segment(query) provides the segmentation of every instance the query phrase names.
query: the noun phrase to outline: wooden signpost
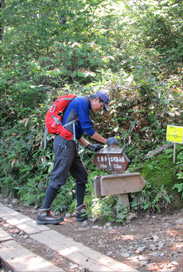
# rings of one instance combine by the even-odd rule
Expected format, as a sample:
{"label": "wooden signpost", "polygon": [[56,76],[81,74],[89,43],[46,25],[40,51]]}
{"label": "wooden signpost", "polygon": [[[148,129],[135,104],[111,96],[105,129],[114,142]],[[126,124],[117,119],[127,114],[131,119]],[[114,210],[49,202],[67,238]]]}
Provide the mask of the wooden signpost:
{"label": "wooden signpost", "polygon": [[104,148],[95,154],[94,158],[94,162],[98,169],[111,170],[112,172],[113,173],[118,172],[116,173],[121,173],[125,171],[130,161],[124,152],[122,148],[116,147],[116,145],[112,145]]}
{"label": "wooden signpost", "polygon": [[96,153],[94,157],[94,162],[97,167],[98,168],[112,171],[112,175],[108,175],[100,176],[94,178],[94,185],[95,195],[100,196],[113,195],[117,195],[119,199],[121,205],[126,205],[126,207],[129,207],[128,193],[141,191],[144,187],[146,182],[140,175],[139,173],[124,173],[130,161],[122,149],[115,145],[108,146],[110,147],[105,147]]}

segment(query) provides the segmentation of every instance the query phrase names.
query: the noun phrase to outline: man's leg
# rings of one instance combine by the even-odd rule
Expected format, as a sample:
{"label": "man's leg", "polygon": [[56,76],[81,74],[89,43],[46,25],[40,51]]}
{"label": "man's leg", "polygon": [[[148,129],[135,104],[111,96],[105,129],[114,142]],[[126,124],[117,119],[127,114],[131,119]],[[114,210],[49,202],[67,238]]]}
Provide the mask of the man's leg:
{"label": "man's leg", "polygon": [[58,224],[63,221],[63,217],[58,217],[54,216],[51,212],[50,207],[52,203],[55,198],[58,191],[58,190],[54,188],[49,185],[47,188],[45,195],[45,196],[42,207],[39,211],[36,222],[40,225],[47,224]]}
{"label": "man's leg", "polygon": [[75,143],[70,141],[66,140],[59,135],[55,137],[54,144],[55,159],[54,160],[54,166],[50,176],[50,180],[49,185],[46,191],[45,196],[43,203],[42,209],[40,209],[38,215],[37,220],[37,224],[57,224],[63,221],[63,217],[56,217],[50,213],[50,207],[52,203],[55,198],[57,193],[60,188],[61,185],[65,184],[67,177],[69,171],[72,164],[73,159],[75,155]]}
{"label": "man's leg", "polygon": [[58,191],[58,190],[54,188],[49,185],[47,188],[45,195],[45,196],[42,207],[44,209],[48,209],[50,208],[52,203],[55,198]]}
{"label": "man's leg", "polygon": [[87,181],[88,174],[79,156],[77,155],[74,160],[70,171],[71,175],[75,178],[76,186],[76,198],[77,202],[76,213],[76,217],[78,222],[82,222],[86,220],[87,218],[85,206],[84,202],[85,190],[86,185]]}
{"label": "man's leg", "polygon": [[86,188],[85,184],[80,184],[76,183],[76,188],[75,186],[76,192],[76,197],[77,203],[77,207],[83,204],[84,202],[85,190],[85,186]]}

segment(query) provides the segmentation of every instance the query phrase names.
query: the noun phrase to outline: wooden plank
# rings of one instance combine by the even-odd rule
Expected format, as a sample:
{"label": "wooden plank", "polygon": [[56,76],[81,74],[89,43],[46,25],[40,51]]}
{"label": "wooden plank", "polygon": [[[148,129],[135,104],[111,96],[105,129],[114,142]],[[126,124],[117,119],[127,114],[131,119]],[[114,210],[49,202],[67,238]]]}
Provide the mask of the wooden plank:
{"label": "wooden plank", "polygon": [[96,196],[101,196],[100,183],[100,176],[96,176],[94,179],[94,191]]}
{"label": "wooden plank", "polygon": [[0,242],[2,242],[10,240],[14,239],[10,236],[10,235],[1,228],[0,229]]}
{"label": "wooden plank", "polygon": [[144,187],[146,183],[139,173],[124,173],[126,174],[110,175],[101,176],[100,181],[101,192],[101,196],[117,194],[126,194],[128,193],[141,191]]}
{"label": "wooden plank", "polygon": [[38,232],[47,230],[49,229],[47,226],[43,225],[37,225],[35,221],[28,217],[7,207],[0,203],[0,217],[8,223],[24,231],[28,234],[38,233]]}
{"label": "wooden plank", "polygon": [[0,246],[0,255],[2,260],[6,263],[16,272],[36,272],[40,271],[45,272],[64,272],[64,270],[56,266],[39,256],[35,254],[23,247],[13,240],[10,241],[1,243]]}
{"label": "wooden plank", "polygon": [[53,250],[58,252],[62,256],[67,259],[68,259],[72,262],[84,267],[91,272],[104,272],[108,271],[113,272],[130,271],[137,272],[137,270],[124,264],[113,259],[101,253],[91,249],[80,243],[75,241],[74,240],[63,235],[53,230],[49,230],[38,234],[31,235],[31,238],[39,242],[43,243]]}
{"label": "wooden plank", "polygon": [[119,200],[119,202],[122,207],[124,204],[127,209],[130,205],[129,202],[128,194],[119,194],[121,195],[117,195],[117,196]]}

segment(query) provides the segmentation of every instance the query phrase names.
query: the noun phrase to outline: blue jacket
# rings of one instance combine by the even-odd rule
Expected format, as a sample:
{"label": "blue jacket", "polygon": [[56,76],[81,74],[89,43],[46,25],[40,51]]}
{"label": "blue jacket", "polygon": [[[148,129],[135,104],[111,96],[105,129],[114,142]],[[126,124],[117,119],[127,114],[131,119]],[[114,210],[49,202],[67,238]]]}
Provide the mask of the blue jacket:
{"label": "blue jacket", "polygon": [[[64,125],[78,118],[78,121],[76,125],[76,138],[79,139],[82,137],[83,132],[90,136],[92,136],[95,132],[95,131],[92,126],[92,122],[90,118],[90,115],[91,105],[89,101],[88,97],[86,97],[78,96],[70,102],[70,103],[66,109],[63,119],[63,125]],[[73,132],[73,126],[72,124],[65,127],[68,130]]]}

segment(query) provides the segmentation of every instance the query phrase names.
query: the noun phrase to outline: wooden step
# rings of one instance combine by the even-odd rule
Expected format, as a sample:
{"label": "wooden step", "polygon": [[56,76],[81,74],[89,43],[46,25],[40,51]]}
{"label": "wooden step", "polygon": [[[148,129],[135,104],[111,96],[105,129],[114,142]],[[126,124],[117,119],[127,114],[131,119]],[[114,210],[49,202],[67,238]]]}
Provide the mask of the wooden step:
{"label": "wooden step", "polygon": [[[50,249],[56,252],[60,255],[67,260],[92,272],[103,272],[101,271],[119,272],[123,271],[128,272],[137,272],[137,270],[101,253],[90,248],[82,244],[83,243],[75,242],[73,239],[69,238],[54,230],[51,230],[48,226],[40,225],[36,225],[35,221],[7,207],[0,203],[0,217],[11,225],[25,232],[32,239],[40,243],[46,245]],[[17,250],[17,256],[15,252],[7,259],[11,260],[11,257],[16,259],[15,255],[20,261],[19,250]],[[15,244],[15,241],[9,241],[5,242],[6,245],[10,244],[11,249],[11,242]],[[20,260],[27,265],[27,261],[22,259]],[[36,255],[32,253],[36,261],[37,260]],[[43,272],[48,272],[48,270],[44,268]],[[18,270],[25,272],[25,267],[24,270]],[[64,271],[62,270],[54,270],[57,271]],[[1,255],[1,249],[0,251],[0,257]],[[47,267],[49,268],[49,264]],[[35,269],[32,271],[36,271]]]}
{"label": "wooden step", "polygon": [[9,266],[16,272],[36,272],[40,271],[47,272],[64,272],[64,270],[60,268],[57,267],[43,258],[33,253],[22,246],[15,241],[13,239],[10,235],[0,228],[0,256],[3,262]]}

